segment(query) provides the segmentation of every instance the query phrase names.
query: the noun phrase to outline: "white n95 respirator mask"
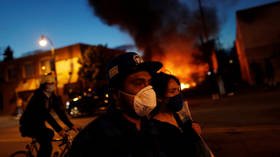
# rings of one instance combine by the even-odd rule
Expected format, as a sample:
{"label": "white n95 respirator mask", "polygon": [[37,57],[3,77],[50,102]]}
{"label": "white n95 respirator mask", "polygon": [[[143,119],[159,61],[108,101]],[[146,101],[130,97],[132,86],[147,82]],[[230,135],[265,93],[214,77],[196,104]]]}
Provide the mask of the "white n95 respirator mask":
{"label": "white n95 respirator mask", "polygon": [[131,97],[133,97],[133,104],[134,110],[137,115],[141,117],[148,116],[152,110],[156,107],[156,94],[151,85],[148,86],[142,89],[135,95],[131,94],[121,91],[120,92],[125,95]]}

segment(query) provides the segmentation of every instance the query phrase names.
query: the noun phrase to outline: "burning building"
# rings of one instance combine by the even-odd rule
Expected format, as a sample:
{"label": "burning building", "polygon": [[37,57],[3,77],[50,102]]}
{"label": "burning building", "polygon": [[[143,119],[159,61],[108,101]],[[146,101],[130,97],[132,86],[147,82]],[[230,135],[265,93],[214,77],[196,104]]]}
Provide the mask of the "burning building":
{"label": "burning building", "polygon": [[265,84],[274,85],[280,81],[280,28],[280,23],[279,19],[280,15],[280,3],[278,0],[277,2],[255,7],[237,11],[236,14],[237,25],[236,38],[236,45],[240,63],[242,76],[243,80],[247,82],[252,85],[257,84]]}
{"label": "burning building", "polygon": [[194,86],[199,82],[203,81],[209,69],[208,62],[202,59],[204,54],[201,51],[199,47],[202,38],[205,38],[203,29],[207,28],[207,39],[215,36],[219,30],[218,19],[215,8],[203,6],[203,10],[204,25],[202,24],[201,11],[197,2],[190,7],[185,3],[179,0],[132,0],[88,0],[89,3],[95,15],[99,17],[103,22],[111,26],[116,26],[125,32],[126,32],[133,38],[138,49],[144,53],[143,56],[146,60],[154,60],[161,61],[164,66],[164,71],[178,76],[181,82],[185,83],[185,87]]}

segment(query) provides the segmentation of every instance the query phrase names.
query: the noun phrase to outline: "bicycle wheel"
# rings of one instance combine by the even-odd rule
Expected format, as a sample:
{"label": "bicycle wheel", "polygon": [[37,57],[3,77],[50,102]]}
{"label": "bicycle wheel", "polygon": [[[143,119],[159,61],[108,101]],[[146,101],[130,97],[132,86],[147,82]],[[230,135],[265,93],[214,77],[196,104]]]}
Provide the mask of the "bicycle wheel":
{"label": "bicycle wheel", "polygon": [[10,157],[28,157],[32,157],[32,155],[30,156],[30,155],[27,151],[23,150],[18,150],[20,151],[17,151],[10,155]]}

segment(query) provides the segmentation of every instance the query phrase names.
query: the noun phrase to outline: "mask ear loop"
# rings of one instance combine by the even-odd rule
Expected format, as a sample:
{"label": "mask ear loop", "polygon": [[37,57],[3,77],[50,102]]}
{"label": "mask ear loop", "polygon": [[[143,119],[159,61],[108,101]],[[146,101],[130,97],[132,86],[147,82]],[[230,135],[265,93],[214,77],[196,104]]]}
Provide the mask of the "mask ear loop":
{"label": "mask ear loop", "polygon": [[118,95],[119,97],[121,93],[122,94],[127,96],[134,97],[136,95],[128,93],[121,90],[118,90]]}
{"label": "mask ear loop", "polygon": [[151,85],[149,85],[145,87],[139,91],[138,92],[137,94],[131,94],[121,90],[117,90],[120,92],[118,93],[121,93],[128,96],[134,97],[134,96],[147,90],[150,90],[152,88],[153,89]]}

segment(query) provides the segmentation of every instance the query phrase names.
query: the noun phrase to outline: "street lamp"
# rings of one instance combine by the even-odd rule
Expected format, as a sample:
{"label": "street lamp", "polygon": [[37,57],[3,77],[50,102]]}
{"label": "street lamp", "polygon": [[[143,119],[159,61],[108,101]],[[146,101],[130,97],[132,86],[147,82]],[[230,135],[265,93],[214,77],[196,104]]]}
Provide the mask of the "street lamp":
{"label": "street lamp", "polygon": [[51,70],[54,75],[55,79],[55,90],[56,94],[58,94],[58,90],[57,83],[58,85],[57,76],[56,70],[55,59],[55,49],[53,43],[49,38],[44,35],[41,35],[39,40],[38,42],[41,47],[44,47],[48,45],[48,43],[51,47],[51,57],[50,62]]}

